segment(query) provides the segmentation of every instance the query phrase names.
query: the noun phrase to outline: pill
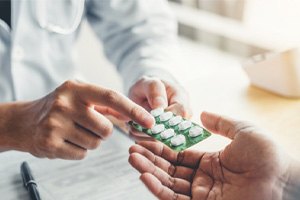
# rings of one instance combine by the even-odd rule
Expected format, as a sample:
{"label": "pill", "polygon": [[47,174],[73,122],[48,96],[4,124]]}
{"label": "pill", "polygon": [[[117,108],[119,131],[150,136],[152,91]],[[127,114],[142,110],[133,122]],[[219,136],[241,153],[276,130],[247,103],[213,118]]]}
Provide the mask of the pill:
{"label": "pill", "polygon": [[203,131],[203,129],[202,128],[198,126],[196,126],[192,127],[189,131],[189,136],[192,137],[196,137],[200,135],[202,135]]}
{"label": "pill", "polygon": [[157,134],[165,130],[165,128],[163,124],[158,124],[160,125],[156,125],[152,128],[151,129],[152,134]]}
{"label": "pill", "polygon": [[178,126],[180,131],[181,130],[185,130],[191,127],[192,126],[192,122],[190,121],[185,121],[181,122]]}
{"label": "pill", "polygon": [[181,116],[177,116],[175,117],[174,117],[169,120],[169,124],[170,126],[174,126],[180,123],[181,121],[182,123],[182,117]]}
{"label": "pill", "polygon": [[175,133],[173,129],[168,129],[164,131],[160,134],[162,139],[167,139],[172,137],[176,134]]}
{"label": "pill", "polygon": [[160,115],[159,117],[160,121],[167,121],[173,117],[173,113],[169,111],[170,112],[166,112]]}
{"label": "pill", "polygon": [[157,117],[161,115],[163,112],[164,114],[164,109],[162,108],[157,108],[151,111],[150,112],[152,116]]}
{"label": "pill", "polygon": [[171,144],[174,146],[178,146],[184,143],[185,143],[185,136],[183,135],[178,135],[174,137],[171,139]]}

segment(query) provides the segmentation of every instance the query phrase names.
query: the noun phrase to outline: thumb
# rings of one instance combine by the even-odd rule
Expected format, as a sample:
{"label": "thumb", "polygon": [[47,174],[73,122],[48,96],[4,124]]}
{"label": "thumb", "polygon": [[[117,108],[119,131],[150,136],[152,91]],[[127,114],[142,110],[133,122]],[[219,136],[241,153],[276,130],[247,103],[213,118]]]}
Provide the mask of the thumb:
{"label": "thumb", "polygon": [[228,138],[233,139],[235,139],[234,138],[238,132],[239,128],[237,128],[238,123],[234,120],[226,117],[211,113],[207,112],[202,112],[201,116],[200,116],[203,126],[213,133],[219,134]]}
{"label": "thumb", "polygon": [[148,84],[148,89],[146,92],[146,96],[150,105],[151,109],[154,109],[159,107],[166,108],[168,105],[168,100],[165,86],[163,82],[159,80],[154,80]]}

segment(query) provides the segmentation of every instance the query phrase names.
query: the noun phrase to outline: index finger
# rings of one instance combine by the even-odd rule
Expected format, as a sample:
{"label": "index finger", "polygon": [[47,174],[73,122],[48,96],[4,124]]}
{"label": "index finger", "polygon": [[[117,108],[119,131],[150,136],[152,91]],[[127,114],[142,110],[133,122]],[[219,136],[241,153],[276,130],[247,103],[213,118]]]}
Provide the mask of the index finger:
{"label": "index finger", "polygon": [[145,109],[140,106],[136,104],[120,93],[110,89],[100,87],[95,85],[83,84],[78,89],[78,93],[81,99],[83,99],[86,103],[98,105],[103,105],[112,108],[122,114],[130,118],[134,121],[147,128],[151,128],[155,121],[152,115],[145,110]]}

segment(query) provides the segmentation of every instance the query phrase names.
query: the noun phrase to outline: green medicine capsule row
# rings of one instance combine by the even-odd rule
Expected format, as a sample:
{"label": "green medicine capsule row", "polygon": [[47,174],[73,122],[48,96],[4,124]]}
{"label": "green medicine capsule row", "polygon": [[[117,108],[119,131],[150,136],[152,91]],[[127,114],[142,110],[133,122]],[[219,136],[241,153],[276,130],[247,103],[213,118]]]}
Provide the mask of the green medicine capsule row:
{"label": "green medicine capsule row", "polygon": [[131,121],[128,124],[138,131],[145,133],[168,146],[175,151],[179,152],[184,150],[196,144],[209,137],[212,134],[199,125],[195,123],[181,117],[169,111],[165,111],[161,107],[151,111],[151,113],[155,118],[156,124],[150,129],[145,128],[135,122]]}

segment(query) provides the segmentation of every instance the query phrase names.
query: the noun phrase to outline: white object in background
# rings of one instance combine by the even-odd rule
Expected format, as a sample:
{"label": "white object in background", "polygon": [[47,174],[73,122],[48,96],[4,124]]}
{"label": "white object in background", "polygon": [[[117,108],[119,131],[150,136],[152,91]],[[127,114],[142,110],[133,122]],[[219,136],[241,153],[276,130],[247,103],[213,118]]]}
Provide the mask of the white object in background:
{"label": "white object in background", "polygon": [[258,87],[272,92],[281,95],[288,97],[300,97],[300,53],[299,49],[292,49],[281,53],[275,53],[255,56],[250,60],[246,63],[243,66],[251,82],[251,84]]}

